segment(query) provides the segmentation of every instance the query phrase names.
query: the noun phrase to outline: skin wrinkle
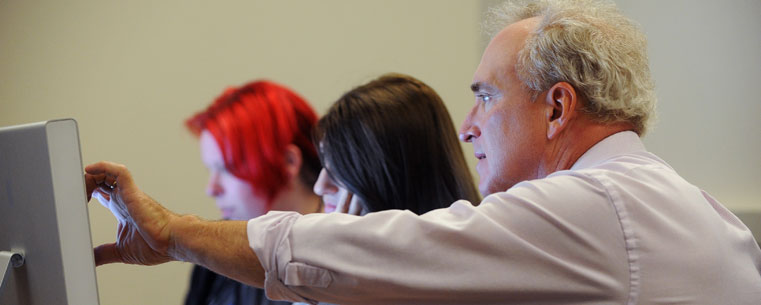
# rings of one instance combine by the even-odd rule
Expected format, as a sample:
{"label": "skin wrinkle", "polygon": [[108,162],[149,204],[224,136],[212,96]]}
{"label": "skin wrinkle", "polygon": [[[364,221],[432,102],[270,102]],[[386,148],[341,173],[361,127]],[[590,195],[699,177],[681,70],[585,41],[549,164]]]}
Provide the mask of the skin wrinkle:
{"label": "skin wrinkle", "polygon": [[486,49],[471,86],[476,96],[476,103],[469,113],[460,131],[460,138],[467,142],[472,142],[477,155],[483,155],[476,168],[480,176],[479,189],[484,195],[506,190],[521,181],[543,178],[556,171],[570,169],[579,157],[597,142],[616,132],[635,129],[631,123],[602,123],[583,111],[585,102],[572,85],[564,82],[556,83],[547,90],[534,95],[531,90],[525,87],[519,77],[516,68],[519,53],[541,19],[533,17],[510,25],[497,35]]}

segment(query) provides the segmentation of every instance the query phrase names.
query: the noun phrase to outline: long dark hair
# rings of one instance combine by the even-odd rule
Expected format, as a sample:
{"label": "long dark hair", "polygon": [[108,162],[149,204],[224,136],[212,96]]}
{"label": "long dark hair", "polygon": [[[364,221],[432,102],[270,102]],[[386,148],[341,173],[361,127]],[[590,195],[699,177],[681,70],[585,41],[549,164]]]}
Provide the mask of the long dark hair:
{"label": "long dark hair", "polygon": [[478,203],[479,196],[465,161],[452,120],[442,100],[434,90],[422,82],[410,76],[398,74],[387,74],[346,93],[333,104],[326,115],[319,120],[315,135],[315,142],[320,146],[318,151],[323,164],[331,177],[359,197],[366,210],[372,212],[390,209],[407,209],[419,215],[434,209],[446,207],[460,198]]}

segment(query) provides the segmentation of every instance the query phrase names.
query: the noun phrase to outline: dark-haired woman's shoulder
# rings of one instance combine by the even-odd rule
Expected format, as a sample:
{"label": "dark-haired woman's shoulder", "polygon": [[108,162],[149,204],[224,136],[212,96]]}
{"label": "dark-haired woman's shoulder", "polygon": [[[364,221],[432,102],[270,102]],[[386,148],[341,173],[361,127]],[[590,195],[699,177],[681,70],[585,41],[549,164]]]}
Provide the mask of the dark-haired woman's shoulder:
{"label": "dark-haired woman's shoulder", "polygon": [[290,305],[290,302],[269,300],[266,295],[264,290],[246,285],[216,273],[201,266],[195,266],[193,270],[189,289],[185,301],[185,305]]}

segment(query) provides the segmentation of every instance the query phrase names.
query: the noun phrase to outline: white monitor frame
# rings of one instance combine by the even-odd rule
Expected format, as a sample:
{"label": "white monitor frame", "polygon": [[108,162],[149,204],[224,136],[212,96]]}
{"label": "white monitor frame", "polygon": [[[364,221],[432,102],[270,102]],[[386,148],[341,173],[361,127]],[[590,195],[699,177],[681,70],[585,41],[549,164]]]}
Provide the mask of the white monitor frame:
{"label": "white monitor frame", "polygon": [[83,174],[77,123],[72,119],[64,119],[0,128],[0,250],[23,254],[24,264],[17,268],[10,268],[0,290],[0,304],[36,305],[49,304],[98,304],[98,294]]}

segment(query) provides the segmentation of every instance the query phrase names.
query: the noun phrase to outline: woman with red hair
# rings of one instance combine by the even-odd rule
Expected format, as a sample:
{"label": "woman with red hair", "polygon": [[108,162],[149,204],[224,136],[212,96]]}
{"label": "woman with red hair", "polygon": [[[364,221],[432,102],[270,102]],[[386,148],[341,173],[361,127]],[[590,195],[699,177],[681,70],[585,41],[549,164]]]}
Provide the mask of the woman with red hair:
{"label": "woman with red hair", "polygon": [[[247,220],[264,214],[271,210],[297,211],[303,214],[322,211],[321,199],[312,192],[312,187],[320,171],[320,162],[310,138],[318,117],[305,100],[289,89],[269,81],[255,81],[236,88],[229,88],[208,107],[187,120],[186,125],[200,139],[201,157],[209,172],[208,195],[214,198],[223,218],[233,220]],[[262,289],[254,288],[217,274],[201,266],[195,266],[185,304],[291,304],[267,300]]]}

